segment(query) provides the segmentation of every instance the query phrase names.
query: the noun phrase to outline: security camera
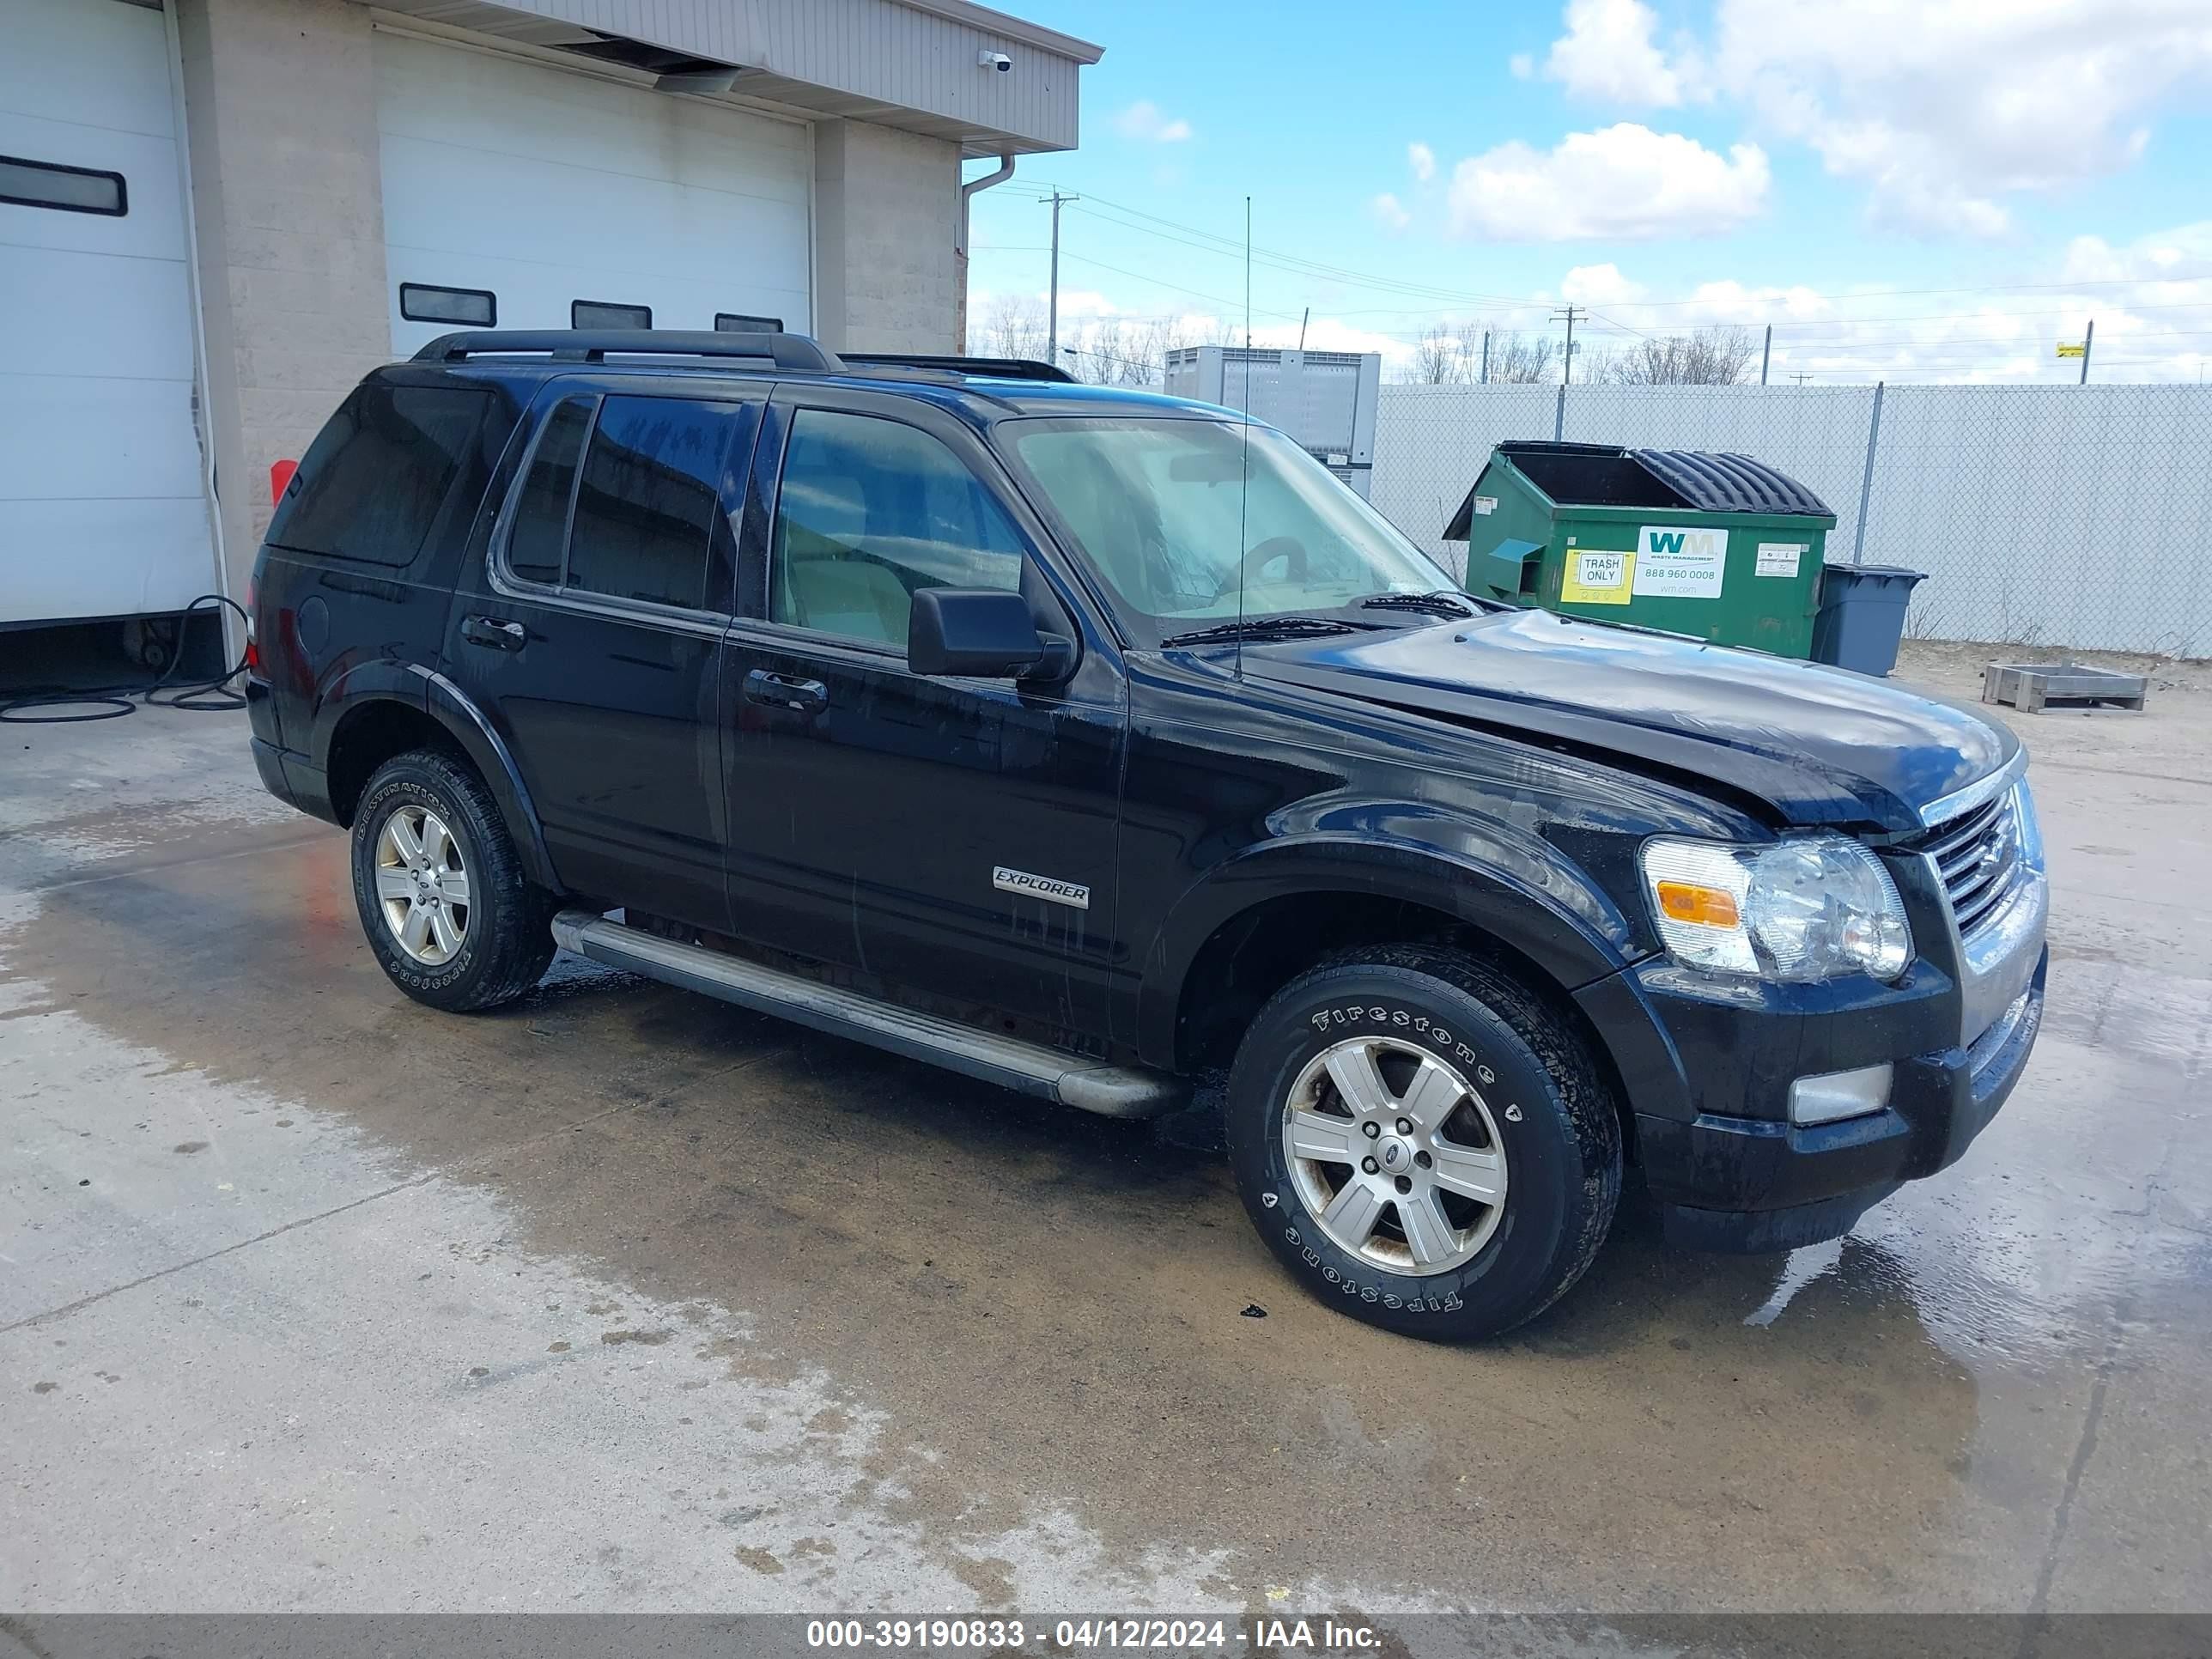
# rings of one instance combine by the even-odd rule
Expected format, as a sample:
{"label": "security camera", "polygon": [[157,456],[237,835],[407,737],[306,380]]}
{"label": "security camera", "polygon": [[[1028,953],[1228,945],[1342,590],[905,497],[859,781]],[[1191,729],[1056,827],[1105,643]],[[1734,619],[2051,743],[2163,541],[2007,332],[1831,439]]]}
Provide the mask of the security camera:
{"label": "security camera", "polygon": [[985,50],[978,52],[977,59],[978,66],[994,69],[1001,73],[1010,72],[1012,66],[1011,58],[1003,53]]}

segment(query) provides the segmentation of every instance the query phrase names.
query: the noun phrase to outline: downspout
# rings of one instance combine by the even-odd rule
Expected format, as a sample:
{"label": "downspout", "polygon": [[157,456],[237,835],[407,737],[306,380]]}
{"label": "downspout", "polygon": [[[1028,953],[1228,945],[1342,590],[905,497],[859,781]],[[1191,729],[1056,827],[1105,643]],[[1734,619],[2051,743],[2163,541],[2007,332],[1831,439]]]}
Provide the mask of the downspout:
{"label": "downspout", "polygon": [[1016,157],[1011,152],[1000,155],[1000,166],[993,172],[961,183],[956,231],[956,252],[960,287],[957,351],[963,354],[967,351],[968,276],[970,198],[975,193],[1000,184],[1014,175]]}
{"label": "downspout", "polygon": [[[177,0],[168,0],[161,8],[166,32],[173,136],[180,177],[188,300],[191,310],[195,434],[200,447],[203,492],[208,514],[214,560],[215,592],[228,599],[239,597],[232,594],[216,456],[215,415],[210,385],[210,368],[191,163]],[[219,614],[223,621],[225,663],[234,661],[245,647],[242,627],[226,606]]]}

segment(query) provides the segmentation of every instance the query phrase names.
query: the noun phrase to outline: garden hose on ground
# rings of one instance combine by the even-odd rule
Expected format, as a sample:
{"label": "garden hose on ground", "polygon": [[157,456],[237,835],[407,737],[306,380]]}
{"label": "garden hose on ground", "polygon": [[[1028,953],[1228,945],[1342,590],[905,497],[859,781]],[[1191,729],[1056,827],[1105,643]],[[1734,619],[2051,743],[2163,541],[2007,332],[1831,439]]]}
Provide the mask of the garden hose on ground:
{"label": "garden hose on ground", "polygon": [[[166,640],[156,636],[155,649],[166,652],[167,664],[150,683],[70,689],[54,687],[0,700],[0,724],[81,723],[118,718],[132,714],[141,703],[198,712],[228,712],[245,707],[245,696],[228,687],[247,670],[244,655],[233,668],[214,679],[183,682],[173,679],[183,658],[185,618],[210,605],[227,606],[250,627],[250,619],[243,608],[228,597],[210,592],[198,597],[174,618],[150,619],[145,624],[150,631],[167,626]],[[45,713],[46,709],[72,709],[77,712]]]}

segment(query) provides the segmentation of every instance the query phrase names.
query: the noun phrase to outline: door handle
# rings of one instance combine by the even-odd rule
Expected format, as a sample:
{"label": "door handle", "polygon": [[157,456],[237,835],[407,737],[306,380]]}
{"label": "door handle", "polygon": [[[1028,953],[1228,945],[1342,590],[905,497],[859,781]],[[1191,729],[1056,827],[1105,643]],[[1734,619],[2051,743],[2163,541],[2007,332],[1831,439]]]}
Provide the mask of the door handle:
{"label": "door handle", "polygon": [[462,636],[469,642],[497,649],[512,651],[520,649],[526,642],[527,632],[524,625],[517,622],[486,617],[472,617],[464,619]]}
{"label": "door handle", "polygon": [[804,714],[814,714],[827,707],[828,688],[820,681],[755,670],[747,673],[744,684],[744,696],[748,702],[781,708]]}

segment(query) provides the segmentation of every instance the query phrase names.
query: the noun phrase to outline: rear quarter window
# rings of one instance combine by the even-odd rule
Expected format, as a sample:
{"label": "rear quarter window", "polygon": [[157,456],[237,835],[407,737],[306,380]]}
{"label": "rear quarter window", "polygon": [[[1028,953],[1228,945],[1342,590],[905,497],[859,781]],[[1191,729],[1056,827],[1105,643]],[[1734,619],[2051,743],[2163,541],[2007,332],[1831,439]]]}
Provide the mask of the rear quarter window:
{"label": "rear quarter window", "polygon": [[469,461],[492,398],[489,391],[479,387],[397,386],[374,382],[359,386],[326,424],[308,451],[272,519],[265,540],[291,551],[394,567],[412,563],[464,465]]}

